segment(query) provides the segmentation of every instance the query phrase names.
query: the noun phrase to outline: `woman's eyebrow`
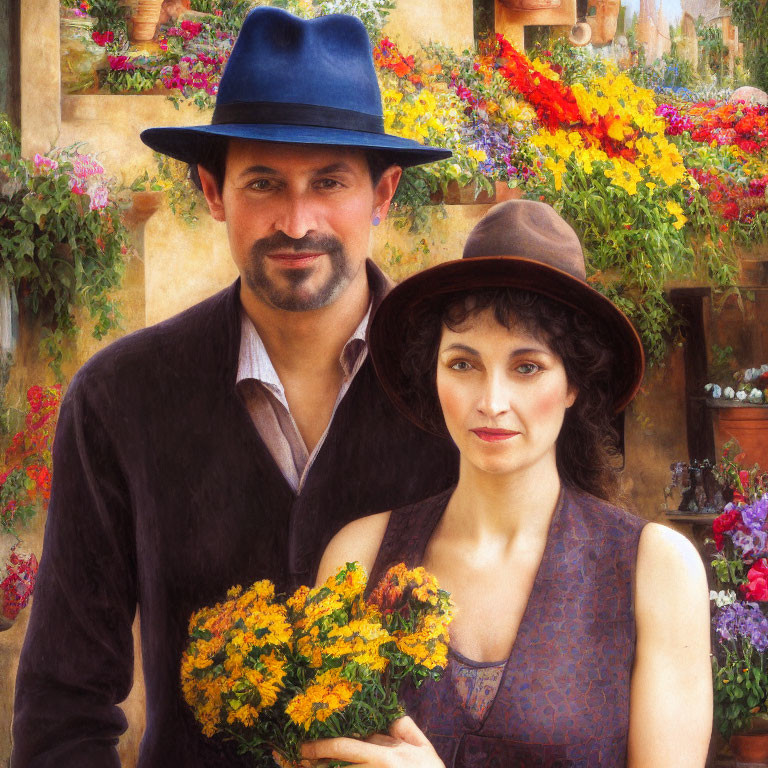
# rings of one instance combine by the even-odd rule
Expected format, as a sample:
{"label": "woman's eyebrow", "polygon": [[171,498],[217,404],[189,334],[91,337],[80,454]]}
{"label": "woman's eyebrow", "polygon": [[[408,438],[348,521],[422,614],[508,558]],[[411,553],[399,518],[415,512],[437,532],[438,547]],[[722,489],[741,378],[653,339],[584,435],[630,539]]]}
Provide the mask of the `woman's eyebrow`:
{"label": "woman's eyebrow", "polygon": [[475,349],[463,344],[455,343],[446,347],[441,351],[445,352],[454,351],[454,350],[461,351],[474,355],[479,356],[480,353]]}
{"label": "woman's eyebrow", "polygon": [[[480,356],[480,352],[470,346],[458,343],[450,344],[442,350],[444,352],[455,351],[462,351],[473,355]],[[509,356],[512,357],[520,355],[539,353],[540,354],[550,354],[548,351],[542,348],[532,347],[525,347],[516,349],[510,352]]]}

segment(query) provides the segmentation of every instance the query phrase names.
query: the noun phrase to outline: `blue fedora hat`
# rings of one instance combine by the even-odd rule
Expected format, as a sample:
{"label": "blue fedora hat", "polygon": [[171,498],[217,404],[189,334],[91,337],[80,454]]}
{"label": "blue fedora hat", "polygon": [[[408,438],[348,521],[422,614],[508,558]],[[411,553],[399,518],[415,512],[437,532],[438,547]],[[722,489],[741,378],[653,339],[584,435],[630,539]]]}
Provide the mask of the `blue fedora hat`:
{"label": "blue fedora hat", "polygon": [[385,133],[380,92],[373,63],[370,40],[362,23],[352,16],[331,15],[310,20],[300,19],[283,10],[269,7],[258,7],[251,11],[245,20],[221,79],[211,125],[153,128],[141,132],[142,141],[155,150],[191,164],[204,158],[211,143],[220,137],[298,144],[339,146],[384,151],[396,165],[411,166],[450,157],[450,150],[424,146],[417,142]]}

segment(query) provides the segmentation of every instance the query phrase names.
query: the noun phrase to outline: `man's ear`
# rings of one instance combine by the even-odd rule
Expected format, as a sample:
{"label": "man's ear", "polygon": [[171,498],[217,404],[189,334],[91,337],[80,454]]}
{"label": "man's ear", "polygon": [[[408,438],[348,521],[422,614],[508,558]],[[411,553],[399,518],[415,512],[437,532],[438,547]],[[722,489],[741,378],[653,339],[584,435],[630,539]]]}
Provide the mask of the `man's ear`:
{"label": "man's ear", "polygon": [[377,214],[381,219],[385,218],[397,188],[402,175],[402,168],[396,165],[392,165],[385,169],[381,177],[374,190],[374,208]]}
{"label": "man's ear", "polygon": [[212,218],[217,221],[225,221],[225,215],[221,192],[217,182],[213,174],[202,165],[198,165],[197,169],[199,176],[202,191],[206,199]]}

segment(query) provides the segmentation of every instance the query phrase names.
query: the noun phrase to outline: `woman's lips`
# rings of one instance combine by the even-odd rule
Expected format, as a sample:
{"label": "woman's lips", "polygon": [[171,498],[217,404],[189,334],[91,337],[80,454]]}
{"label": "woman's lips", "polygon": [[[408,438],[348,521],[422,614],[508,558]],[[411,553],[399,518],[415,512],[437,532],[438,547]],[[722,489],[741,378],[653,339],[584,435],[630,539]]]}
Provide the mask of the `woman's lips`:
{"label": "woman's lips", "polygon": [[299,268],[304,267],[310,264],[316,259],[324,254],[321,252],[302,252],[289,251],[283,252],[270,253],[268,257],[283,266],[289,268]]}
{"label": "woman's lips", "polygon": [[481,439],[488,442],[494,442],[509,439],[519,434],[519,432],[501,429],[481,428],[470,430]]}

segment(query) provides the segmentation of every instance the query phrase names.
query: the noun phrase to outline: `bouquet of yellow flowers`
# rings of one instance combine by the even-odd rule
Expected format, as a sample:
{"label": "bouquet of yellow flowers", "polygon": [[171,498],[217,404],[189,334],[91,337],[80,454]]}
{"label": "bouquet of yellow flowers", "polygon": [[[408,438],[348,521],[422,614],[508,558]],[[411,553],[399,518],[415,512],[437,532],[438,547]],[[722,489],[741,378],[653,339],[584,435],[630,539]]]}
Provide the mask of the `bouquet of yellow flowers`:
{"label": "bouquet of yellow flowers", "polygon": [[319,588],[302,587],[286,600],[277,599],[271,581],[257,581],[249,589],[231,588],[225,601],[199,611],[190,618],[190,642],[182,657],[181,678],[183,693],[206,737],[218,734],[237,742],[239,753],[253,755],[256,765],[271,766],[273,751],[289,764],[300,761],[299,747],[303,741],[336,736],[366,737],[386,730],[404,712],[397,695],[401,685],[409,677],[418,686],[426,679],[439,679],[446,664],[448,625],[453,614],[449,596],[423,568],[408,569],[402,564],[392,567],[366,599],[367,573],[358,563],[348,563]]}

